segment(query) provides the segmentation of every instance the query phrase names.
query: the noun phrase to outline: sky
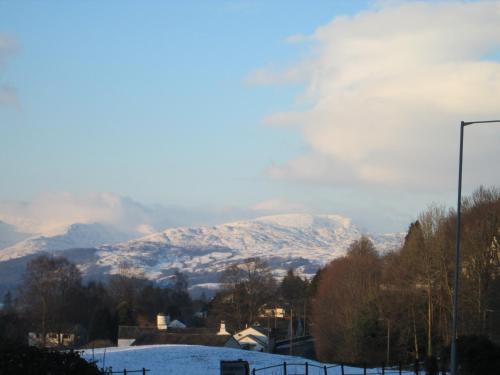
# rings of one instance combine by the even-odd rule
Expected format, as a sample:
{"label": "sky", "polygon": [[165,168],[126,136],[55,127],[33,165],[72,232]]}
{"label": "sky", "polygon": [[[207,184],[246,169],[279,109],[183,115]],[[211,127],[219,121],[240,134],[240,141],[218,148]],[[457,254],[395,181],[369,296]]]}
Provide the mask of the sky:
{"label": "sky", "polygon": [[[168,216],[168,220],[150,219],[162,225],[204,224],[277,213],[302,212],[343,214],[371,232],[403,231],[432,202],[452,206],[456,200],[459,124],[460,120],[500,119],[500,1],[185,1],[181,2],[137,1],[0,1],[0,220],[15,224],[31,222],[91,221],[112,216],[114,221],[138,214],[135,208]],[[500,185],[500,124],[466,128],[463,192],[469,193],[479,185]]]}

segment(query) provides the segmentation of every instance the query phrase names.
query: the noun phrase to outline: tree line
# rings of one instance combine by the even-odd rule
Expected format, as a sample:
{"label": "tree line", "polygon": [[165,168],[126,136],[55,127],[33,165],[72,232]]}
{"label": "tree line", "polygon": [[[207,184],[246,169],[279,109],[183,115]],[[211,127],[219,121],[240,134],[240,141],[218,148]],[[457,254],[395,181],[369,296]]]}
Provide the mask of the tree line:
{"label": "tree line", "polygon": [[[455,210],[433,205],[426,210],[410,225],[402,246],[394,251],[382,255],[377,252],[369,239],[364,237],[352,244],[344,257],[335,259],[318,272],[319,284],[312,300],[313,311],[312,322],[318,359],[329,361],[342,361],[356,363],[408,362],[439,357],[443,361],[447,360],[451,335],[453,284],[455,254],[456,214]],[[480,335],[496,341],[500,340],[500,189],[482,187],[463,200],[462,217],[462,236],[460,276],[459,336]]]}
{"label": "tree line", "polygon": [[193,314],[195,310],[202,309],[205,302],[201,300],[193,300],[188,293],[188,279],[183,273],[176,271],[169,287],[160,287],[153,282],[140,276],[136,276],[126,264],[122,264],[117,274],[110,276],[107,282],[93,282],[83,283],[81,272],[76,265],[61,257],[42,255],[30,261],[27,265],[22,284],[18,288],[14,298],[9,291],[4,298],[4,306],[0,313],[0,340],[11,342],[27,342],[27,332],[39,332],[44,339],[46,333],[56,333],[75,332],[82,340],[79,344],[111,345],[116,342],[118,325],[137,325],[146,326],[155,324],[156,314],[162,312],[193,325],[199,324]]}

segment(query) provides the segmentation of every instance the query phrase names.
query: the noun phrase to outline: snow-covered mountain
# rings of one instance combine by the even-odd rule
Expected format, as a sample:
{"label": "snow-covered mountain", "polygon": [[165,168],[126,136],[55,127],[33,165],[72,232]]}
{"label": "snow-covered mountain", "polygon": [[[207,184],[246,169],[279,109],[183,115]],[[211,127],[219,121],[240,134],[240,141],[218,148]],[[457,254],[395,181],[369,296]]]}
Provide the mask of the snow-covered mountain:
{"label": "snow-covered mountain", "polygon": [[[305,275],[313,275],[319,267],[337,257],[344,255],[349,245],[360,237],[362,232],[350,219],[337,215],[290,214],[260,217],[256,219],[240,221],[212,226],[170,228],[163,231],[123,242],[123,234],[101,224],[71,225],[64,234],[51,237],[41,236],[27,239],[0,251],[0,268],[5,261],[31,257],[39,251],[52,252],[57,251],[71,260],[78,263],[83,272],[93,276],[117,273],[126,264],[129,272],[135,272],[155,281],[161,282],[167,280],[178,269],[188,274],[192,285],[212,285],[217,282],[220,274],[228,265],[253,257],[260,257],[267,260],[277,276],[282,275],[292,266]],[[376,235],[366,234],[370,237],[379,251],[384,252],[399,245],[402,239],[402,234]]]}
{"label": "snow-covered mountain", "polygon": [[18,242],[22,241],[30,236],[30,234],[20,232],[14,225],[8,224],[0,220],[0,250],[13,245]]}
{"label": "snow-covered mountain", "polygon": [[90,224],[73,224],[64,229],[61,234],[52,236],[40,235],[33,235],[16,243],[9,247],[0,250],[0,261],[5,261],[10,259],[14,259],[44,251],[47,252],[54,252],[68,249],[81,248],[88,248],[130,240],[132,238],[131,234],[121,232],[110,226],[96,223]]}
{"label": "snow-covered mountain", "polygon": [[[123,243],[101,247],[97,253],[101,265],[109,267],[115,273],[120,262],[126,259],[131,268],[142,271],[149,278],[159,280],[169,276],[176,267],[194,277],[210,274],[219,274],[231,263],[235,263],[251,257],[259,257],[268,260],[276,274],[284,274],[289,267],[297,268],[304,274],[312,275],[318,267],[337,257],[344,255],[349,245],[361,236],[361,231],[347,218],[337,215],[319,215],[293,214],[262,217],[256,219],[196,228],[175,228],[134,240]],[[402,237],[398,234],[369,236],[380,251],[384,252],[399,245]],[[204,282],[211,281],[204,277]]]}

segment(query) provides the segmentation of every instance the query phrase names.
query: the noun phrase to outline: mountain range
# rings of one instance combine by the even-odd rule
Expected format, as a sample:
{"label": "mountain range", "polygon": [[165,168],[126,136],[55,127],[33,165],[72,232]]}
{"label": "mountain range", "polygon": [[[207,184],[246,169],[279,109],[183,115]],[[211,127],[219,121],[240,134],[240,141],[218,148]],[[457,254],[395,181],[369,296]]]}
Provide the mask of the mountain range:
{"label": "mountain range", "polygon": [[[12,287],[18,283],[27,262],[38,254],[45,253],[61,255],[78,264],[86,279],[103,279],[108,275],[123,272],[125,267],[128,273],[142,276],[160,283],[168,283],[176,269],[188,274],[192,291],[214,288],[222,271],[230,264],[240,262],[249,257],[260,257],[268,261],[276,276],[283,276],[288,268],[294,267],[302,274],[310,277],[322,266],[333,259],[344,255],[349,245],[360,237],[362,232],[349,218],[338,215],[285,214],[209,226],[171,228],[138,238],[107,225],[97,223],[69,225],[62,233],[53,236],[21,234],[8,224],[0,223],[0,244],[8,244],[0,249],[0,284],[3,288]],[[381,253],[399,246],[404,235],[400,233],[380,235],[365,233]]]}

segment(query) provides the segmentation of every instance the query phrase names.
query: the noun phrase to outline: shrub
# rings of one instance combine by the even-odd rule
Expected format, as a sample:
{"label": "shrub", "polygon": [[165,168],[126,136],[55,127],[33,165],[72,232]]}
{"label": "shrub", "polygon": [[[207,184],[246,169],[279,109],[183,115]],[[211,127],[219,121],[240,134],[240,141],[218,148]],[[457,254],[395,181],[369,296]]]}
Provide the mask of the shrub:
{"label": "shrub", "polygon": [[74,351],[61,352],[53,349],[41,349],[36,347],[22,346],[14,346],[4,346],[0,347],[0,374],[19,375],[96,375],[101,374],[95,364],[88,362],[80,357],[79,353]]}

